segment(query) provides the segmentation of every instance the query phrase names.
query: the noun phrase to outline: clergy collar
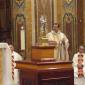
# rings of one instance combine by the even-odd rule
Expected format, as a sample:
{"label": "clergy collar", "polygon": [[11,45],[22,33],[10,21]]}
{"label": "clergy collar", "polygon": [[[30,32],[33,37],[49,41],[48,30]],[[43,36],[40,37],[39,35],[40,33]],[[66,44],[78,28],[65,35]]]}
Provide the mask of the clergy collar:
{"label": "clergy collar", "polygon": [[51,32],[56,35],[57,33],[58,35],[61,31],[60,30],[57,32],[56,33],[53,29]]}

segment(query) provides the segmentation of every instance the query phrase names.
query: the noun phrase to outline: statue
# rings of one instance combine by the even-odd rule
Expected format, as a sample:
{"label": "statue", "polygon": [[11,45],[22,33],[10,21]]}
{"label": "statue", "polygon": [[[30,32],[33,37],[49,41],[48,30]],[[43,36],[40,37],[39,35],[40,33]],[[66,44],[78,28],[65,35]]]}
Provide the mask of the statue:
{"label": "statue", "polygon": [[46,26],[47,20],[45,16],[41,15],[40,20],[40,26],[41,24],[40,28],[40,32],[39,43],[42,45],[47,45],[47,40],[46,35],[47,31]]}
{"label": "statue", "polygon": [[40,21],[41,24],[40,29],[41,34],[42,33],[46,33],[46,24],[47,22],[46,17],[45,17],[42,15],[41,14]]}

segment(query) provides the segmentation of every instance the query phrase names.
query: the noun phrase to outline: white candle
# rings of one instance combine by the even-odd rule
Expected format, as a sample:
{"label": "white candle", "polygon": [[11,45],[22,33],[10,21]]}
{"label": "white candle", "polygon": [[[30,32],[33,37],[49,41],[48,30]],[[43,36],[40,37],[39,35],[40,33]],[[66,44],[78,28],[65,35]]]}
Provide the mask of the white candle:
{"label": "white candle", "polygon": [[23,25],[21,28],[21,50],[25,50],[25,31]]}

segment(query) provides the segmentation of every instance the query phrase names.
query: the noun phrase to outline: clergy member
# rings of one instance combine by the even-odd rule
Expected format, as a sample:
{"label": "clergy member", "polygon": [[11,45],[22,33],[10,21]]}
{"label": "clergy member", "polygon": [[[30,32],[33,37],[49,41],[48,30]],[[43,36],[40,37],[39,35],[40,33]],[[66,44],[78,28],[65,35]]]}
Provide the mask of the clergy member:
{"label": "clergy member", "polygon": [[19,76],[19,70],[17,69],[15,69],[16,63],[15,65],[15,61],[20,60],[22,60],[22,56],[18,54],[18,53],[14,51],[14,49],[13,45],[9,45],[9,46],[11,50],[12,56],[11,54],[12,66],[12,81],[13,85],[20,85]]}
{"label": "clergy member", "polygon": [[56,48],[55,49],[54,56],[56,60],[61,61],[61,60],[66,61],[67,60],[68,62],[69,58],[68,51],[69,43],[68,39],[65,34],[60,31],[59,27],[60,27],[58,23],[54,23],[52,31],[47,34],[46,36],[48,39],[49,44],[54,44]]}
{"label": "clergy member", "polygon": [[84,54],[85,49],[84,46],[79,46],[79,51],[78,52],[74,54],[73,58],[73,62],[74,74],[74,85],[85,85],[85,52]]}

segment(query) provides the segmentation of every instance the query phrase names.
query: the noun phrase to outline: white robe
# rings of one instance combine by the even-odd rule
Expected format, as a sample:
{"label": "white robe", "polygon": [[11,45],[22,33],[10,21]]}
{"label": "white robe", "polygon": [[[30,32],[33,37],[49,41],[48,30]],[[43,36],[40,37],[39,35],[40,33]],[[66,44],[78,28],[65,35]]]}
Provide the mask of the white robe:
{"label": "white robe", "polygon": [[[14,76],[13,85],[20,85],[19,76],[19,70],[18,69],[14,69]],[[12,56],[14,56],[14,61],[22,60],[22,56],[17,53],[18,52],[13,51]],[[16,64],[15,65],[16,67]]]}
{"label": "white robe", "polygon": [[67,38],[65,34],[60,31],[57,32],[57,33],[53,31],[51,31],[51,32],[46,35],[46,36],[48,39],[48,41],[55,41],[57,43],[56,48],[54,52],[54,56],[56,59],[57,60],[65,60],[63,61],[67,60],[68,62],[69,58],[68,51],[69,43]]}
{"label": "white robe", "polygon": [[77,68],[78,60],[78,55],[81,53],[77,52],[79,53],[74,54],[73,58],[72,62],[73,60],[73,65],[72,63],[74,70],[74,85],[85,85],[85,54],[83,53],[82,52],[83,58],[83,64],[82,62],[83,66],[83,71],[84,77],[80,78],[78,78],[78,66]]}

